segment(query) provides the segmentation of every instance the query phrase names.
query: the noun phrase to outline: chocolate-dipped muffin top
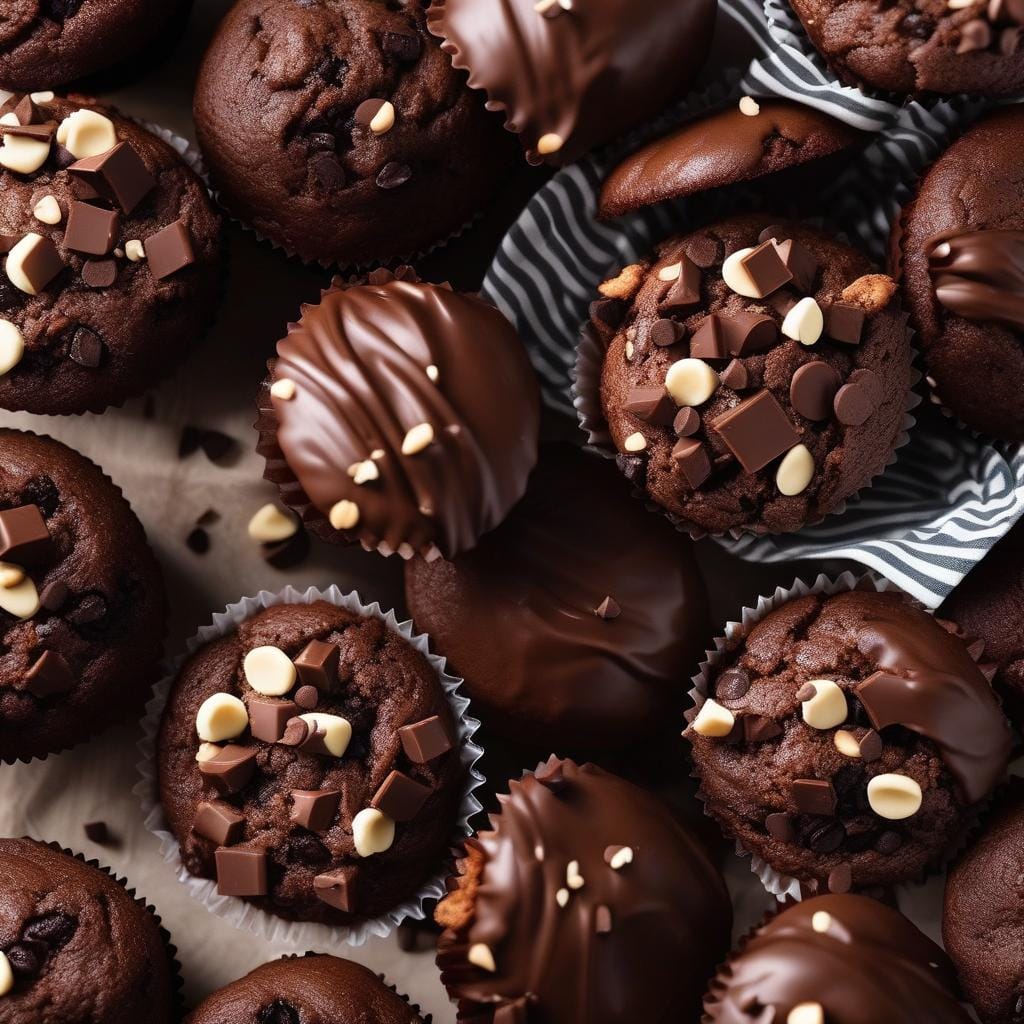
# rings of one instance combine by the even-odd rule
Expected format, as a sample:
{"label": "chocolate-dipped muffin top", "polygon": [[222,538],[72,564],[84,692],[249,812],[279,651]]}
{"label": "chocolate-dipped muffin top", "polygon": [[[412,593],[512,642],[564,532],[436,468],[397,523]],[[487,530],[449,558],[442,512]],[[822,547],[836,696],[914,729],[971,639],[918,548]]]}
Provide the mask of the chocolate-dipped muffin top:
{"label": "chocolate-dipped muffin top", "polygon": [[476,1022],[556,1021],[560,1024],[617,1024],[625,1019],[660,1024],[695,1018],[709,975],[728,947],[733,912],[720,874],[702,846],[653,795],[594,766],[554,758],[511,784],[488,830],[470,842],[457,886],[437,908],[437,921],[447,928],[439,941],[438,961],[448,993],[460,1003],[460,1019]]}
{"label": "chocolate-dipped muffin top", "polygon": [[280,343],[259,403],[269,416],[261,421],[261,450],[268,458],[267,476],[279,484],[283,497],[324,540],[358,542],[391,553],[455,556],[497,525],[521,496],[536,458],[539,423],[539,390],[523,346],[507,318],[481,298],[380,271],[367,284],[335,284],[317,304],[303,307],[301,319]]}
{"label": "chocolate-dipped muffin top", "polygon": [[532,163],[548,158],[557,163],[572,162],[594,147],[651,118],[692,83],[707,56],[717,4],[715,0],[604,0],[600,4],[545,0],[438,0],[428,9],[428,22],[457,68],[468,70],[470,86],[486,91],[490,107],[505,112],[507,128],[518,133]]}
{"label": "chocolate-dipped muffin top", "polygon": [[957,999],[956,975],[945,953],[896,910],[876,900],[856,895],[828,895],[805,900],[774,916],[747,938],[715,979],[705,1004],[704,1024],[803,1024],[816,1021],[828,1024],[872,1024],[919,1021],[931,1024],[968,1024],[971,1018]]}

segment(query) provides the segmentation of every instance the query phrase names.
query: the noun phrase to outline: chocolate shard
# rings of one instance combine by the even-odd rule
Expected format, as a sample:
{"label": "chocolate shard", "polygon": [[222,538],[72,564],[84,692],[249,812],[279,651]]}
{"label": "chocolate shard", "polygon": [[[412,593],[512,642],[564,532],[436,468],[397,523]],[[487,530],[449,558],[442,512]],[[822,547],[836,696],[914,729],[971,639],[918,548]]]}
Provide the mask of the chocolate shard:
{"label": "chocolate shard", "polygon": [[72,671],[63,655],[59,652],[47,650],[42,653],[26,674],[25,678],[27,690],[38,698],[43,698],[56,694],[69,692],[74,689],[76,680]]}
{"label": "chocolate shard", "polygon": [[701,282],[701,271],[686,255],[680,254],[680,274],[671,284],[666,294],[659,304],[658,310],[663,316],[681,312],[699,304],[701,300],[700,288]]}
{"label": "chocolate shard", "polygon": [[292,806],[290,812],[290,819],[297,824],[311,831],[321,833],[326,831],[332,825],[340,803],[341,795],[340,790],[292,790]]}
{"label": "chocolate shard", "polygon": [[74,330],[67,355],[72,361],[85,368],[93,369],[99,366],[102,360],[104,347],[102,340],[96,332],[83,325],[79,325]]}
{"label": "chocolate shard", "polygon": [[701,321],[691,337],[689,353],[691,357],[707,360],[714,360],[726,358],[726,352],[720,320],[717,314],[710,314]]}
{"label": "chocolate shard", "polygon": [[720,376],[721,383],[735,391],[743,390],[748,387],[749,381],[749,375],[746,366],[738,359],[733,359],[722,372]]}
{"label": "chocolate shard", "polygon": [[740,719],[742,723],[745,742],[749,744],[765,742],[782,734],[783,730],[777,722],[763,715],[754,714],[752,715],[745,715]]}
{"label": "chocolate shard", "polygon": [[52,612],[60,611],[67,599],[69,594],[67,585],[60,580],[47,583],[40,593],[40,605],[46,610]]}
{"label": "chocolate shard", "polygon": [[330,692],[337,684],[337,672],[340,655],[340,649],[337,645],[313,639],[293,661],[300,681],[303,685],[311,685],[324,692]]}
{"label": "chocolate shard", "polygon": [[46,523],[38,506],[30,504],[0,511],[0,560],[13,562],[20,566],[41,564],[53,558],[53,542]]}
{"label": "chocolate shard", "polygon": [[800,436],[771,392],[763,389],[756,394],[744,400],[735,407],[711,421],[711,425],[747,473],[755,473],[798,443]]}
{"label": "chocolate shard", "polygon": [[673,421],[677,407],[663,386],[634,386],[628,394],[623,407],[626,411],[649,423],[662,426],[669,426]]}
{"label": "chocolate shard", "polygon": [[396,822],[407,822],[416,817],[431,794],[431,788],[416,781],[399,771],[393,770],[384,781],[370,801],[370,806],[376,808]]}
{"label": "chocolate shard", "polygon": [[792,795],[795,804],[800,813],[823,816],[831,816],[835,813],[837,798],[833,785],[830,781],[813,779],[798,779],[793,781]]}
{"label": "chocolate shard", "polygon": [[433,716],[419,722],[401,727],[398,731],[401,744],[406,755],[413,763],[426,763],[451,750],[453,743],[446,725],[439,716]]}
{"label": "chocolate shard", "polygon": [[351,869],[340,869],[335,871],[320,874],[314,877],[313,886],[315,896],[329,906],[346,913],[354,913],[355,905],[353,895],[353,879],[351,875]]}
{"label": "chocolate shard", "polygon": [[230,805],[221,801],[204,801],[199,804],[192,831],[219,846],[231,846],[241,841],[244,835],[246,819]]}
{"label": "chocolate shard", "polygon": [[791,239],[787,239],[777,243],[777,250],[781,259],[792,276],[793,285],[801,292],[805,294],[813,294],[818,268],[818,261],[805,246]]}
{"label": "chocolate shard", "polygon": [[769,239],[761,243],[739,261],[741,266],[745,269],[758,293],[763,297],[768,295],[792,281],[794,276],[783,260],[773,240]]}
{"label": "chocolate shard", "polygon": [[248,710],[250,729],[253,737],[268,743],[277,743],[284,734],[287,723],[298,714],[298,706],[294,701],[260,697],[249,699]]}
{"label": "chocolate shard", "polygon": [[836,342],[853,345],[860,345],[866,316],[865,310],[861,306],[847,302],[837,301],[824,305],[824,332],[827,337]]}
{"label": "chocolate shard", "polygon": [[778,339],[778,328],[776,323],[770,316],[747,311],[743,311],[729,316],[723,316],[719,318],[724,349],[727,354],[736,357],[743,357],[763,352],[773,347]]}
{"label": "chocolate shard", "polygon": [[768,815],[765,821],[766,830],[774,838],[783,842],[792,843],[796,838],[796,831],[791,816],[785,813],[773,813]]}
{"label": "chocolate shard", "polygon": [[681,437],[676,443],[672,451],[672,459],[679,467],[689,487],[693,489],[697,488],[710,476],[711,466],[706,447],[701,441],[690,437]]}
{"label": "chocolate shard", "polygon": [[248,784],[255,774],[257,749],[234,744],[227,744],[213,758],[199,762],[199,770],[205,780],[212,783],[220,793],[226,795],[238,792]]}
{"label": "chocolate shard", "polygon": [[64,239],[67,247],[80,254],[96,256],[105,256],[112,251],[117,241],[119,229],[119,214],[115,211],[109,210],[87,203],[75,200],[69,204],[67,223]]}
{"label": "chocolate shard", "polygon": [[156,186],[156,181],[135,149],[127,142],[121,142],[112,149],[99,155],[79,160],[68,168],[69,173],[86,183],[100,196],[116,204],[126,214],[131,214]]}
{"label": "chocolate shard", "polygon": [[259,896],[266,895],[268,891],[268,872],[267,855],[265,850],[240,849],[236,848],[221,848],[215,851],[215,857],[218,894],[230,896]]}
{"label": "chocolate shard", "polygon": [[160,280],[167,278],[194,263],[195,259],[191,235],[187,226],[183,220],[179,219],[145,240],[144,247],[150,270],[154,277]]}
{"label": "chocolate shard", "polygon": [[106,823],[102,820],[98,820],[84,823],[83,828],[86,836],[90,841],[102,846],[110,843],[111,837],[109,829]]}
{"label": "chocolate shard", "polygon": [[610,621],[619,617],[621,613],[621,606],[616,602],[614,598],[609,595],[604,597],[600,603],[594,610],[594,614],[598,617],[606,621]]}

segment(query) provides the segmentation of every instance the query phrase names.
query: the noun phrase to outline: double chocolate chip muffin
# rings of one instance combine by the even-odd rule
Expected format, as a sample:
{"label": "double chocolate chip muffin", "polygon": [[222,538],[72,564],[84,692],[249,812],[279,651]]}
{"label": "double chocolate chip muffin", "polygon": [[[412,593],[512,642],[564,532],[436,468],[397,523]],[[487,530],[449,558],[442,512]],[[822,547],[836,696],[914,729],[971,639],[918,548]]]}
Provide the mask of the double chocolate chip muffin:
{"label": "double chocolate chip muffin", "polygon": [[3,428],[0,437],[0,761],[44,756],[76,744],[142,705],[156,676],[165,624],[165,601],[160,573],[141,526],[118,489],[93,463],[56,440]]}
{"label": "double chocolate chip muffin", "polygon": [[319,601],[309,604],[276,605],[254,614],[232,634],[203,645],[178,672],[163,714],[158,743],[159,794],[169,825],[180,843],[182,863],[194,875],[217,880],[219,894],[242,897],[281,918],[344,925],[381,915],[410,897],[442,867],[455,828],[465,777],[454,716],[439,677],[421,653],[381,620]]}
{"label": "double chocolate chip muffin", "polygon": [[1010,750],[1010,730],[991,687],[963,642],[903,594],[864,589],[828,595],[811,594],[786,601],[728,644],[707,672],[705,688],[687,731],[704,806],[727,834],[782,875],[801,882],[805,890],[843,892],[915,880],[942,861],[962,837],[976,807],[1003,777]]}

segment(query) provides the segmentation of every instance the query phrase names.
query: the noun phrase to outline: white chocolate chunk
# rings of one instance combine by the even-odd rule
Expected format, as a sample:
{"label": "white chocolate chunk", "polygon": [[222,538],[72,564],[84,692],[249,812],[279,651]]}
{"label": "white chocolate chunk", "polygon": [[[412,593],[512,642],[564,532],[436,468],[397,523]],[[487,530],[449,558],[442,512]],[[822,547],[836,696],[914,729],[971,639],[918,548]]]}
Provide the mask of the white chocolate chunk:
{"label": "white chocolate chunk", "polygon": [[811,346],[819,340],[823,332],[824,326],[824,320],[822,310],[814,298],[809,296],[800,299],[789,311],[784,318],[781,329],[783,334],[787,337],[797,341],[806,346]]}
{"label": "white chocolate chunk", "polygon": [[0,951],[0,997],[5,996],[11,991],[14,985],[14,978],[13,971],[8,958],[4,952]]}
{"label": "white chocolate chunk", "polygon": [[861,758],[860,746],[854,734],[846,730],[837,730],[833,738],[836,749],[845,756],[852,758]]}
{"label": "white chocolate chunk", "polygon": [[210,743],[236,738],[248,727],[249,720],[245,704],[238,698],[228,693],[220,692],[212,695],[205,700],[197,713],[196,724],[197,733],[200,739]]}
{"label": "white chocolate chunk", "polygon": [[248,524],[248,534],[251,539],[259,543],[276,543],[286,540],[295,535],[298,530],[298,523],[296,519],[282,511],[275,503],[268,503],[263,506],[253,515]]}
{"label": "white chocolate chunk", "polygon": [[802,702],[802,717],[806,724],[818,730],[828,730],[841,724],[847,718],[848,710],[846,697],[842,689],[833,680],[819,679],[810,681],[804,685],[814,688],[814,696]]}
{"label": "white chocolate chunk", "polygon": [[815,932],[823,934],[828,931],[832,923],[832,917],[827,911],[817,911],[812,916],[812,927]]}
{"label": "white chocolate chunk", "polygon": [[202,742],[197,749],[195,760],[200,763],[211,760],[218,755],[221,749],[217,744],[210,742]]}
{"label": "white chocolate chunk", "polygon": [[62,145],[78,160],[102,154],[113,148],[118,143],[114,124],[110,119],[94,110],[83,108],[74,112],[62,121],[57,130],[57,141]]}
{"label": "white chocolate chunk", "polygon": [[546,133],[539,138],[537,145],[537,152],[541,155],[550,155],[561,150],[564,144],[564,139],[556,133]]}
{"label": "white chocolate chunk", "polygon": [[824,1008],[818,1002],[806,1002],[794,1006],[786,1018],[786,1024],[825,1024]]}
{"label": "white chocolate chunk", "polygon": [[24,576],[20,582],[10,587],[0,588],[0,609],[22,620],[30,619],[38,612],[41,606],[36,586],[30,577]]}
{"label": "white chocolate chunk", "polygon": [[568,863],[566,874],[566,878],[567,886],[572,890],[580,890],[584,885],[584,879],[579,870],[579,863],[576,859]]}
{"label": "white chocolate chunk", "polygon": [[369,123],[369,127],[374,134],[383,134],[387,132],[394,126],[396,113],[394,106],[390,101],[383,101],[379,109],[376,114]]}
{"label": "white chocolate chunk", "polygon": [[667,371],[665,381],[666,390],[679,407],[696,407],[708,400],[716,391],[720,383],[718,375],[707,363],[700,359],[689,357],[674,362]]}
{"label": "white chocolate chunk", "polygon": [[725,283],[733,292],[748,298],[762,298],[761,292],[748,272],[742,264],[742,260],[754,250],[751,246],[736,251],[726,258],[722,266],[722,277]]}
{"label": "white chocolate chunk", "polygon": [[246,654],[243,664],[243,669],[247,682],[257,692],[265,696],[282,696],[287,693],[294,687],[297,675],[295,666],[289,656],[276,647],[268,645],[254,648]]}
{"label": "white chocolate chunk", "polygon": [[798,444],[789,450],[781,461],[776,472],[776,485],[782,495],[791,496],[802,493],[810,483],[813,477],[815,468],[813,456],[808,448],[802,444]]}
{"label": "white chocolate chunk", "polygon": [[692,724],[693,730],[699,735],[710,738],[721,738],[729,735],[735,725],[735,717],[731,711],[709,697],[700,709]]}
{"label": "white chocolate chunk", "polygon": [[660,281],[669,282],[677,280],[680,276],[682,267],[680,261],[665,267],[658,271],[658,277]]}
{"label": "white chocolate chunk", "polygon": [[434,429],[429,423],[421,423],[411,428],[405,436],[402,446],[402,454],[409,456],[417,454],[426,449],[434,440]]}
{"label": "white chocolate chunk", "polygon": [[356,484],[359,485],[379,479],[379,470],[375,462],[371,458],[354,464],[348,469],[348,473]]}
{"label": "white chocolate chunk", "polygon": [[0,589],[10,589],[22,583],[25,578],[25,573],[23,569],[15,564],[0,562]]}
{"label": "white chocolate chunk", "polygon": [[329,520],[333,528],[337,530],[350,530],[356,526],[360,518],[359,507],[353,502],[346,499],[338,502],[330,509]]}
{"label": "white chocolate chunk", "polygon": [[40,91],[29,94],[31,99],[35,104],[46,104],[52,102],[55,98],[55,93],[52,91]]}
{"label": "white chocolate chunk", "polygon": [[7,374],[20,362],[24,354],[24,338],[19,328],[11,322],[6,320],[0,320],[0,376]]}
{"label": "white chocolate chunk", "polygon": [[555,898],[558,905],[562,908],[567,906],[571,897],[569,890],[563,887],[557,890],[555,894]]}
{"label": "white chocolate chunk", "polygon": [[395,822],[377,808],[367,808],[360,811],[352,821],[353,835],[356,852],[360,857],[368,857],[385,851],[393,845],[395,834]]}
{"label": "white chocolate chunk", "polygon": [[50,194],[41,198],[36,204],[33,210],[33,214],[38,221],[49,225],[56,225],[61,222],[63,215],[59,204],[55,197]]}
{"label": "white chocolate chunk", "polygon": [[20,125],[17,115],[12,111],[9,112],[0,117],[0,125],[11,127],[16,127]]}
{"label": "white chocolate chunk", "polygon": [[47,160],[51,147],[50,142],[29,137],[8,134],[4,137],[3,144],[0,148],[0,165],[13,172],[21,174],[31,174],[38,170]]}
{"label": "white chocolate chunk", "polygon": [[280,400],[289,401],[293,399],[297,391],[297,387],[294,381],[286,378],[283,378],[274,382],[270,389],[271,396]]}
{"label": "white chocolate chunk", "polygon": [[128,259],[132,262],[139,262],[145,259],[145,251],[143,243],[137,239],[132,239],[127,242],[125,246],[125,253]]}
{"label": "white chocolate chunk", "polygon": [[428,378],[431,382],[436,383],[439,379],[440,374],[437,365],[431,364],[427,366],[425,371]]}
{"label": "white chocolate chunk", "polygon": [[873,811],[881,817],[891,820],[902,820],[913,816],[920,809],[923,797],[921,788],[916,781],[906,776],[894,773],[888,773],[876,776],[869,781],[867,788],[868,801]]}
{"label": "white chocolate chunk", "polygon": [[757,116],[760,112],[760,106],[751,96],[742,96],[738,104],[740,112],[747,116]]}
{"label": "white chocolate chunk", "polygon": [[627,452],[638,452],[644,450],[647,446],[647,440],[641,432],[634,432],[625,439],[624,443],[624,447]]}
{"label": "white chocolate chunk", "polygon": [[20,290],[29,295],[37,295],[38,291],[24,269],[26,262],[38,246],[46,241],[39,233],[30,232],[18,241],[8,254],[5,266],[6,273],[10,281]]}
{"label": "white chocolate chunk", "polygon": [[321,735],[323,745],[332,756],[343,757],[352,738],[352,728],[350,722],[342,716],[319,712],[310,712],[297,716],[309,726],[310,731],[317,730]]}
{"label": "white chocolate chunk", "polygon": [[634,858],[634,852],[632,848],[628,846],[622,846],[612,857],[609,862],[609,867],[613,870],[617,871],[632,863]]}
{"label": "white chocolate chunk", "polygon": [[482,969],[492,973],[496,971],[496,964],[492,951],[486,944],[480,943],[472,944],[467,954],[467,958],[470,963]]}

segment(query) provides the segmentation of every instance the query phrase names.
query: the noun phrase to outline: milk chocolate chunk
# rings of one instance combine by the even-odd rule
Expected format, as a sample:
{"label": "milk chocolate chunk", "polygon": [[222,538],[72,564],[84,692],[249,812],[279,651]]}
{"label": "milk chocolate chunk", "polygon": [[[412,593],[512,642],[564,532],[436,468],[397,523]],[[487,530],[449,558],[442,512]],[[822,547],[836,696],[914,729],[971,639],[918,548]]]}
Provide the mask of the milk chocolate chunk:
{"label": "milk chocolate chunk", "polygon": [[781,257],[772,239],[761,243],[739,261],[746,271],[761,296],[766,296],[792,281],[794,276]]}
{"label": "milk chocolate chunk", "polygon": [[792,239],[785,239],[777,243],[777,250],[781,259],[792,276],[793,285],[802,293],[809,294],[813,292],[818,269],[818,262],[811,252],[804,246]]}
{"label": "milk chocolate chunk", "polygon": [[61,272],[65,266],[55,245],[51,239],[33,233],[21,239],[14,247],[9,255],[6,269],[9,277],[12,273],[12,261],[18,258],[14,272],[17,278],[15,286],[31,295],[36,295],[45,290]]}
{"label": "milk chocolate chunk", "polygon": [[81,366],[91,369],[98,367],[101,361],[104,347],[100,336],[94,331],[87,327],[80,325],[74,330],[68,352],[68,357],[73,361]]}
{"label": "milk chocolate chunk", "polygon": [[666,427],[673,422],[677,407],[663,386],[636,386],[631,389],[624,404],[624,409],[646,422]]}
{"label": "milk chocolate chunk", "polygon": [[659,313],[664,315],[673,313],[682,312],[693,306],[698,305],[701,301],[700,289],[701,279],[701,270],[687,257],[681,254],[679,276],[673,281],[658,308]]}
{"label": "milk chocolate chunk", "polygon": [[594,610],[595,615],[605,621],[611,621],[617,618],[621,615],[621,607],[614,598],[609,595],[604,597]]}
{"label": "milk chocolate chunk", "polygon": [[656,321],[652,326],[648,336],[652,344],[658,347],[668,347],[681,341],[686,335],[685,327],[677,322],[667,318],[663,318]]}
{"label": "milk chocolate chunk", "polygon": [[337,682],[337,671],[340,654],[340,650],[337,645],[313,639],[293,661],[300,681],[304,685],[315,686],[318,690],[329,692]]}
{"label": "milk chocolate chunk", "polygon": [[117,264],[113,259],[87,260],[82,269],[83,280],[90,287],[100,289],[112,286],[116,280],[117,274]]}
{"label": "milk chocolate chunk", "polygon": [[691,407],[684,407],[679,409],[674,418],[673,423],[673,428],[676,434],[681,437],[689,436],[697,432],[700,427],[701,421],[699,413]]}
{"label": "milk chocolate chunk", "polygon": [[29,93],[20,99],[13,108],[13,112],[22,126],[40,123],[43,119],[40,111]]}
{"label": "milk chocolate chunk", "polygon": [[257,749],[229,743],[211,758],[198,763],[199,770],[205,780],[212,783],[224,795],[238,792],[250,782],[255,774]]}
{"label": "milk chocolate chunk", "polygon": [[861,340],[866,314],[864,308],[852,303],[837,301],[824,305],[824,332],[827,337],[834,341],[857,346]]}
{"label": "milk chocolate chunk", "polygon": [[753,396],[742,401],[739,405],[711,421],[711,427],[716,431],[747,473],[755,473],[799,442],[800,436],[771,392],[764,389]]}
{"label": "milk chocolate chunk", "polygon": [[672,459],[678,465],[690,487],[696,490],[711,474],[711,465],[706,446],[701,442],[693,438],[687,437],[682,437],[677,442],[672,451]]}
{"label": "milk chocolate chunk", "polygon": [[790,400],[795,411],[806,418],[815,421],[824,421],[831,417],[833,410],[833,400],[841,384],[841,378],[835,369],[823,361],[815,360],[799,367],[793,377],[790,387]]}
{"label": "milk chocolate chunk", "polygon": [[772,813],[767,816],[765,822],[766,831],[774,838],[789,843],[793,842],[796,837],[796,831],[791,816],[785,813]]}
{"label": "milk chocolate chunk", "polygon": [[75,687],[75,678],[64,656],[58,652],[48,650],[42,653],[26,674],[26,687],[35,697],[42,698],[55,694],[68,692]]}
{"label": "milk chocolate chunk", "polygon": [[406,822],[416,817],[431,794],[431,788],[415,781],[401,772],[393,770],[384,781],[370,801],[370,806],[376,808],[396,822]]}
{"label": "milk chocolate chunk", "polygon": [[58,612],[66,602],[69,593],[67,585],[61,581],[54,581],[45,585],[39,596],[41,607],[50,612]]}
{"label": "milk chocolate chunk", "polygon": [[2,125],[3,134],[32,139],[48,143],[52,140],[56,130],[56,124],[52,123],[45,124],[31,124],[12,126]]}
{"label": "milk chocolate chunk", "polygon": [[725,352],[735,357],[742,357],[763,352],[774,346],[778,339],[778,326],[772,318],[765,315],[747,311],[743,311],[730,316],[720,316],[719,321]]}
{"label": "milk chocolate chunk", "polygon": [[739,359],[733,359],[722,372],[720,376],[721,383],[735,391],[739,391],[745,389],[749,384],[749,374],[745,365]]}
{"label": "milk chocolate chunk", "polygon": [[108,210],[76,200],[69,203],[65,242],[66,246],[78,253],[97,256],[105,256],[113,250],[118,236],[119,226],[119,214],[115,211]]}
{"label": "milk chocolate chunk", "polygon": [[46,523],[38,506],[33,504],[0,511],[0,561],[10,561],[20,566],[41,564],[53,558],[53,542]]}
{"label": "milk chocolate chunk", "polygon": [[311,831],[323,833],[332,825],[340,803],[341,795],[340,790],[293,790],[291,794],[292,798],[292,806],[290,812],[290,819],[297,824]]}
{"label": "milk chocolate chunk", "polygon": [[747,744],[765,742],[782,734],[783,730],[779,724],[766,716],[754,714],[755,715],[744,715],[740,720],[742,726],[744,739]]}
{"label": "milk chocolate chunk", "polygon": [[100,196],[116,204],[126,214],[131,214],[156,186],[155,180],[134,148],[127,142],[123,142],[104,153],[77,161],[68,168],[70,173],[89,185]]}
{"label": "milk chocolate chunk", "polygon": [[179,219],[145,240],[145,252],[152,274],[158,279],[162,280],[193,264],[195,260],[191,235],[184,221]]}
{"label": "milk chocolate chunk", "polygon": [[724,359],[726,352],[724,338],[720,320],[717,314],[710,314],[699,323],[693,334],[690,344],[690,357],[708,360]]}
{"label": "milk chocolate chunk", "polygon": [[349,871],[342,869],[314,876],[313,887],[316,897],[328,905],[343,912],[350,913],[354,911],[353,886]]}
{"label": "milk chocolate chunk", "polygon": [[870,387],[858,382],[851,382],[842,386],[835,395],[834,404],[835,414],[840,423],[850,426],[859,426],[866,422],[870,417],[877,407],[874,395]]}
{"label": "milk chocolate chunk", "polygon": [[277,743],[284,734],[287,723],[298,714],[298,706],[293,700],[276,700],[268,698],[253,698],[247,704],[251,734],[254,738],[270,743]]}
{"label": "milk chocolate chunk", "polygon": [[268,891],[267,851],[230,848],[221,848],[215,851],[215,856],[218,894],[230,896],[257,896],[266,895]]}
{"label": "milk chocolate chunk", "polygon": [[445,724],[439,716],[433,716],[419,722],[401,727],[398,732],[405,753],[414,763],[426,763],[447,752],[452,749],[453,744]]}
{"label": "milk chocolate chunk", "polygon": [[798,779],[793,781],[792,794],[794,802],[801,813],[825,816],[830,816],[835,813],[837,798],[832,782],[826,780],[806,779]]}
{"label": "milk chocolate chunk", "polygon": [[199,804],[193,827],[194,832],[219,846],[232,846],[243,838],[246,819],[231,806],[221,801],[204,801]]}

